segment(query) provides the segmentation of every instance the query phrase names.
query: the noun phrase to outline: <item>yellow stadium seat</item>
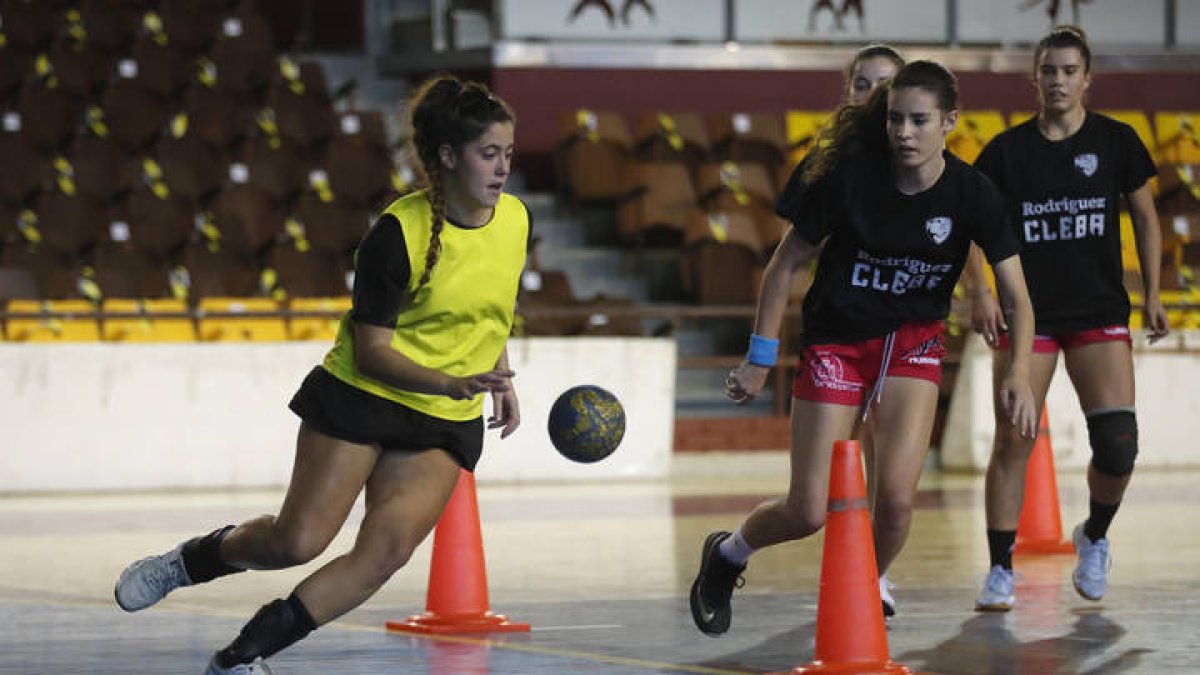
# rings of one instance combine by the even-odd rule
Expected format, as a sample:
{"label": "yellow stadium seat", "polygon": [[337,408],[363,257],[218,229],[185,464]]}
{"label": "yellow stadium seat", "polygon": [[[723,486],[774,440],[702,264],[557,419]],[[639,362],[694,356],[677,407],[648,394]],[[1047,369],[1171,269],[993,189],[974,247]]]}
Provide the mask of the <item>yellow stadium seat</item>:
{"label": "yellow stadium seat", "polygon": [[1010,128],[1026,121],[1035,116],[1036,113],[1032,111],[1013,111],[1009,113],[1008,120]]}
{"label": "yellow stadium seat", "polygon": [[[269,298],[247,298],[209,297],[201,300],[198,308],[200,312],[198,324],[199,337],[200,341],[246,342],[275,342],[288,340],[279,302]],[[208,316],[211,314],[221,314],[221,316]]]}
{"label": "yellow stadium seat", "polygon": [[973,163],[986,144],[994,137],[1006,129],[1004,117],[1001,112],[993,110],[983,111],[962,111],[959,115],[957,126],[946,139],[947,148],[965,162]]}
{"label": "yellow stadium seat", "polygon": [[786,138],[789,148],[789,158],[793,165],[799,163],[810,150],[815,142],[821,130],[829,120],[832,115],[832,111],[808,111],[788,110],[785,116],[785,128]]}
{"label": "yellow stadium seat", "polygon": [[15,300],[8,302],[7,312],[33,315],[20,318],[9,318],[7,325],[7,337],[10,341],[33,342],[86,342],[99,340],[99,332],[93,302],[84,299],[51,301]]}
{"label": "yellow stadium seat", "polygon": [[1200,163],[1200,139],[1197,135],[1197,127],[1200,123],[1200,112],[1157,112],[1155,116],[1155,129],[1159,151],[1158,159],[1163,162],[1174,164],[1191,164]]}
{"label": "yellow stadium seat", "polygon": [[328,316],[292,316],[288,323],[288,338],[292,340],[331,340],[336,338],[341,316],[351,308],[352,302],[349,296],[325,298],[296,298],[291,301],[289,309],[293,312],[319,312],[328,313]]}
{"label": "yellow stadium seat", "polygon": [[1124,269],[1131,270],[1140,270],[1140,263],[1137,254],[1136,243],[1136,239],[1130,215],[1126,212],[1120,213],[1120,237],[1122,264]]}
{"label": "yellow stadium seat", "polygon": [[122,342],[190,342],[196,339],[195,326],[184,301],[171,299],[150,299],[146,300],[124,299],[105,299],[102,304],[102,312],[135,315],[115,318],[105,318],[102,322],[101,332],[103,340]]}
{"label": "yellow stadium seat", "polygon": [[1102,110],[1098,112],[1130,125],[1134,130],[1153,158],[1158,162],[1158,145],[1148,117],[1142,110]]}

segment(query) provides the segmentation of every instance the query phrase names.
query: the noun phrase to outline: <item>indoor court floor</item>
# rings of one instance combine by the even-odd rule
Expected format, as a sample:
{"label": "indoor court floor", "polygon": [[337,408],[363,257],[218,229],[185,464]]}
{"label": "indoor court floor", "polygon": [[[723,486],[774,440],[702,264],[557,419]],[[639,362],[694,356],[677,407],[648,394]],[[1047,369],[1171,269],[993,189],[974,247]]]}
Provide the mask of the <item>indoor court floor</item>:
{"label": "indoor court floor", "polygon": [[[430,540],[374,599],[269,661],[277,675],[406,673],[438,675],[509,674],[765,673],[786,671],[813,660],[822,537],[761,551],[751,562],[745,587],[735,593],[733,629],[719,639],[705,637],[692,626],[686,598],[706,533],[734,527],[756,502],[784,488],[785,458],[773,453],[746,457],[713,455],[682,458],[669,481],[583,484],[495,485],[482,478],[478,491],[492,610],[533,625],[530,633],[430,638],[387,633],[383,624],[423,611],[430,558]],[[1144,471],[1136,476],[1111,534],[1114,560],[1108,596],[1098,604],[1079,599],[1070,583],[1074,556],[1018,557],[1018,606],[1008,614],[975,614],[972,601],[987,569],[980,476],[926,474],[909,544],[891,571],[900,612],[888,630],[891,658],[921,672],[991,675],[1070,673],[1200,673],[1200,470]],[[152,609],[127,615],[112,601],[112,584],[126,563],[218,526],[275,510],[281,491],[129,494],[0,496],[0,673],[200,674],[212,652],[228,642],[259,605],[286,594],[321,559],[299,570],[243,574],[177,592]],[[1064,530],[1082,518],[1086,497],[1082,473],[1059,473]],[[349,547],[358,509],[330,550]]]}

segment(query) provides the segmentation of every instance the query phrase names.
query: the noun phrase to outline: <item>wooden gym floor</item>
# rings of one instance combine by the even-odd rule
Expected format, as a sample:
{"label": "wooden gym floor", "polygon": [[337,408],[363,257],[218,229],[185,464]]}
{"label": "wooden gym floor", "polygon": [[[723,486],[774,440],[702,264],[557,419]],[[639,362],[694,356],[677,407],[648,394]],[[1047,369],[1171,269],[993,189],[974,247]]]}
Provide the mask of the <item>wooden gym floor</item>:
{"label": "wooden gym floor", "polygon": [[[734,527],[753,504],[783,488],[784,457],[760,454],[753,459],[715,455],[683,457],[670,481],[611,484],[479,485],[479,496],[492,609],[533,625],[533,632],[485,637],[424,638],[387,633],[383,623],[423,611],[431,542],[370,602],[270,660],[278,675],[404,673],[440,675],[574,673],[755,673],[784,671],[813,659],[821,538],[765,550],[752,559],[745,587],[735,594],[733,628],[720,640],[703,636],[693,627],[685,600],[706,532]],[[1200,673],[1200,470],[1138,473],[1111,534],[1114,558],[1109,595],[1100,604],[1081,600],[1070,585],[1073,556],[1018,557],[1018,608],[1005,615],[976,614],[971,606],[987,567],[980,476],[926,475],[909,545],[891,570],[901,611],[888,630],[892,659],[917,670],[947,674],[1014,675],[1053,673]],[[112,582],[126,563],[219,525],[275,510],[282,493],[269,491],[218,493],[0,496],[0,673],[164,674],[202,672],[211,652],[227,643],[259,605],[287,593],[312,566],[290,571],[245,574],[177,592],[151,610],[127,615],[112,602]],[[1086,496],[1082,473],[1059,475],[1064,530],[1082,518]],[[330,550],[348,547],[358,510]]]}

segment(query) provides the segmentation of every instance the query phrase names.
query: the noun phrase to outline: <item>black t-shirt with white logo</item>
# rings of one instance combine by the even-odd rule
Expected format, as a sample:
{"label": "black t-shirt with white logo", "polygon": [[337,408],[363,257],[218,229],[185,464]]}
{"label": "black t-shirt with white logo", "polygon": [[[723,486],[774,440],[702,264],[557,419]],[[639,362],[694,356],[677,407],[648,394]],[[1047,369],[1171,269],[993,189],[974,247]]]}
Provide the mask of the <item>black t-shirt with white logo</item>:
{"label": "black t-shirt with white logo", "polygon": [[1120,198],[1142,187],[1157,172],[1150,156],[1131,126],[1089,111],[1080,129],[1073,136],[1056,142],[1045,138],[1038,129],[1035,117],[996,136],[984,149],[974,165],[992,179],[1005,195],[1011,224],[1022,247],[1021,260],[1035,313],[1037,334],[1052,335],[1126,323],[1131,309],[1123,282],[1120,237]]}
{"label": "black t-shirt with white logo", "polygon": [[887,155],[844,158],[832,171],[809,186],[795,180],[776,206],[780,214],[792,221],[798,235],[812,244],[824,243],[813,282],[804,304],[805,344],[855,342],[885,335],[907,322],[941,320],[948,315],[952,292],[964,265],[971,240],[976,242],[994,264],[1018,253],[1018,245],[1008,225],[1001,194],[987,178],[950,153],[944,151],[945,170],[932,187],[909,196],[895,188],[896,179]]}

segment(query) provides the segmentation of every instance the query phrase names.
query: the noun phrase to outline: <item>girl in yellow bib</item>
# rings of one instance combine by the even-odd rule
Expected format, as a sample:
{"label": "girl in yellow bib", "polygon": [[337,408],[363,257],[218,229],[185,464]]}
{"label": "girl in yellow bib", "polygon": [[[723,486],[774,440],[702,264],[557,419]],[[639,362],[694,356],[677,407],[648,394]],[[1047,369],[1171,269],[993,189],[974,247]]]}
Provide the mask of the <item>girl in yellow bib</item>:
{"label": "girl in yellow bib", "polygon": [[354,547],[304,579],[288,597],[264,605],[229,645],[215,654],[206,673],[269,673],[263,659],[296,642],[316,628],[359,606],[406,563],[415,548],[431,532],[455,486],[460,468],[473,470],[482,450],[484,394],[491,394],[494,414],[485,423],[506,438],[521,420],[506,351],[531,226],[527,210],[519,200],[503,192],[514,151],[514,115],[482,85],[440,76],[421,85],[410,104],[413,145],[429,188],[394,201],[366,234],[357,252],[352,309],[343,317],[334,347],[303,383],[289,406],[301,419],[292,479],[279,514],[264,516],[184,542],[170,552],[136,561],[122,573],[114,591],[118,605],[130,612],[154,605],[172,590],[248,569],[279,569],[307,563],[324,551],[341,527],[364,488],[366,511]]}

